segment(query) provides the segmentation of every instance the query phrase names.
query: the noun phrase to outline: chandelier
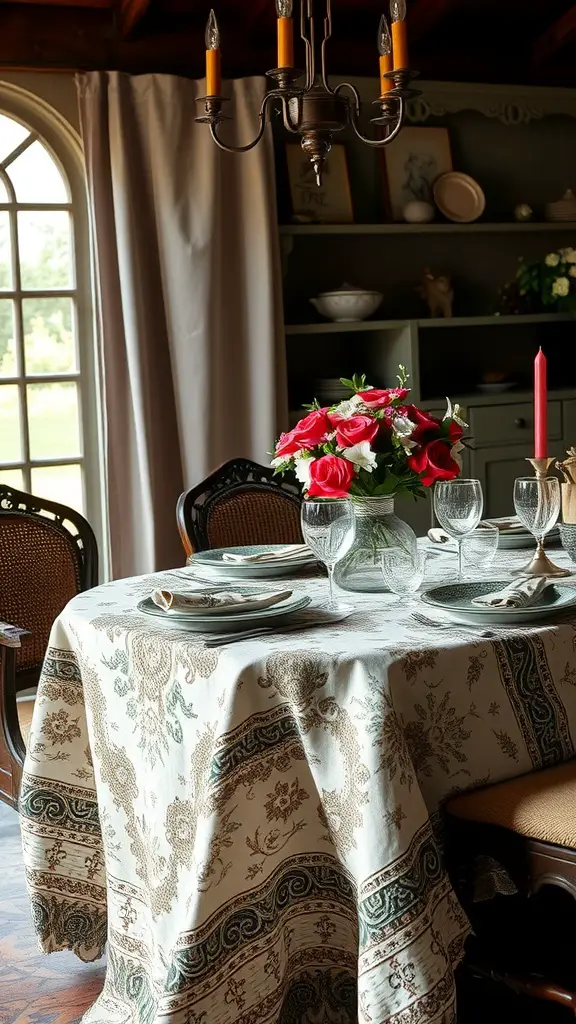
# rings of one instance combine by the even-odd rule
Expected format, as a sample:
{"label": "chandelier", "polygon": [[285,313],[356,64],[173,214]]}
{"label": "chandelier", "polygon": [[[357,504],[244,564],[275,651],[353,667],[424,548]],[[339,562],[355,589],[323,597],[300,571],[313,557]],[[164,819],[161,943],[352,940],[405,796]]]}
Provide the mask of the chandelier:
{"label": "chandelier", "polygon": [[278,66],[266,73],[275,85],[265,94],[259,116],[259,129],[255,138],[248,144],[234,147],[224,142],[217,133],[220,123],[229,119],[222,109],[226,99],[221,93],[220,34],[214,11],[210,11],[206,32],[206,96],[197,101],[204,104],[204,114],[196,118],[196,122],[208,124],[215,143],[226,152],[243,153],[255,147],[262,139],[271,110],[281,114],[286,131],[301,138],[301,145],[314,168],[317,184],[321,186],[323,165],[331,148],[334,134],[351,125],[358,138],[369,147],[382,148],[394,139],[403,125],[407,100],[418,94],[409,85],[417,73],[409,69],[406,26],[406,0],[390,0],[391,33],[385,15],[381,17],[378,33],[378,50],[380,57],[380,96],[374,103],[377,115],[370,120],[379,132],[376,138],[365,137],[360,129],[361,101],[357,89],[346,81],[333,88],[329,86],[326,60],[328,43],[332,33],[331,0],[325,0],[325,14],[321,39],[314,13],[314,0],[300,0],[300,32],[305,48],[305,71],[294,68],[293,0],[276,0],[278,40]]}

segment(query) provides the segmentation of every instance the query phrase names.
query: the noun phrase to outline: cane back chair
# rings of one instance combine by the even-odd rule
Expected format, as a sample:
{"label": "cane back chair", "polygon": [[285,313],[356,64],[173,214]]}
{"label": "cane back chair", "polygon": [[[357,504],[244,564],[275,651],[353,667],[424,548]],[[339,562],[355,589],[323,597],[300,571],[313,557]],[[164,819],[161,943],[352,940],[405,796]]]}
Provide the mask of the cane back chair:
{"label": "cane back chair", "polygon": [[0,483],[0,622],[27,630],[18,648],[7,646],[0,627],[0,800],[16,807],[25,749],[19,715],[26,706],[17,701],[19,695],[37,685],[53,622],[71,598],[96,584],[98,575],[98,556],[96,540],[91,527],[79,513],[60,504],[33,496]]}
{"label": "cane back chair", "polygon": [[187,558],[195,552],[224,547],[258,544],[290,544],[302,543],[300,520],[301,495],[297,481],[276,478],[272,469],[238,457],[224,464],[201,483],[181,495],[177,504],[177,524]]}
{"label": "cane back chair", "polygon": [[[576,1013],[576,759],[501,783],[461,794],[449,801],[446,808],[446,855],[448,869],[457,892],[474,928],[475,936],[470,944],[464,968],[471,979],[506,985],[517,993],[557,1003]],[[506,869],[504,891],[516,893],[478,902],[476,896],[478,858]]]}

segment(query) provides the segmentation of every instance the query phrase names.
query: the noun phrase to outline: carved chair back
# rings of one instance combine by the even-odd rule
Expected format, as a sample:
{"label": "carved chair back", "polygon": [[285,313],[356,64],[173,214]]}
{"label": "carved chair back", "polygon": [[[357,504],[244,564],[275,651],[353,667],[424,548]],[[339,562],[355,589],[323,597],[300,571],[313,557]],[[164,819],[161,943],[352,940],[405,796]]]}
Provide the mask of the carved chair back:
{"label": "carved chair back", "polygon": [[261,466],[249,460],[239,458],[227,462],[202,482],[181,495],[177,505],[177,523],[187,558],[194,552],[223,547],[259,544],[283,544],[302,543],[300,520],[301,495],[297,481],[276,478],[271,468]]}

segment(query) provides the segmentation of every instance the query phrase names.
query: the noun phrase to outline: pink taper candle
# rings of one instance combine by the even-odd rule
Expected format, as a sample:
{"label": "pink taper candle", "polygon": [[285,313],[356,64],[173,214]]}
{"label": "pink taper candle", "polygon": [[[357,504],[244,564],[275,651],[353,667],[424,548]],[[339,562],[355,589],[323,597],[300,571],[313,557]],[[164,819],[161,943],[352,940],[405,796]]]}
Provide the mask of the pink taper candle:
{"label": "pink taper candle", "polygon": [[541,347],[534,362],[534,427],[535,449],[535,458],[539,459],[548,457],[547,444],[547,361]]}

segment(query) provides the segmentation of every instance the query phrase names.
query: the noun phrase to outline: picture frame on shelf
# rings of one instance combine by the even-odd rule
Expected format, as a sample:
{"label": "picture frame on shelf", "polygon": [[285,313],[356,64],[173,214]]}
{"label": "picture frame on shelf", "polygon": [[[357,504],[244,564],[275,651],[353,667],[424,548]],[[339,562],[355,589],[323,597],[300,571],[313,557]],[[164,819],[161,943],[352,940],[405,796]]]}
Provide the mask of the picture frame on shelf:
{"label": "picture frame on shelf", "polygon": [[448,129],[443,127],[411,127],[404,127],[397,137],[383,152],[384,174],[385,204],[388,216],[394,221],[403,221],[403,209],[410,202],[416,201],[433,203],[433,184],[439,176],[453,169],[450,139]]}
{"label": "picture frame on shelf", "polygon": [[335,144],[328,155],[323,169],[321,186],[317,185],[314,170],[309,159],[298,143],[287,143],[286,153],[292,208],[292,218],[294,222],[306,223],[345,224],[354,222],[354,215],[346,151],[344,144]]}

